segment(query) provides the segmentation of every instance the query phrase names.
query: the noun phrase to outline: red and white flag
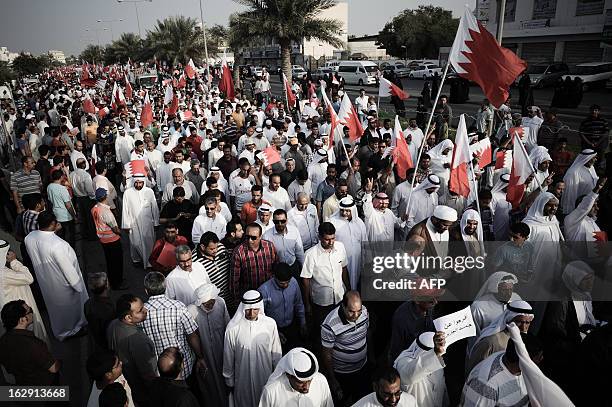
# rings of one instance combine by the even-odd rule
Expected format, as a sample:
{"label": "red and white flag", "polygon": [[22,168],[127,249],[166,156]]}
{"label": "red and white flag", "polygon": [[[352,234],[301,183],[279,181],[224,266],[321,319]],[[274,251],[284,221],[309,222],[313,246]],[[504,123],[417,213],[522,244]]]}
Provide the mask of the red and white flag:
{"label": "red and white flag", "polygon": [[409,150],[408,145],[400,124],[398,115],[395,116],[394,134],[391,145],[392,149],[391,155],[396,166],[398,176],[402,179],[406,179],[406,174],[407,170],[414,167],[413,161]]}
{"label": "red and white flag", "polygon": [[142,125],[146,128],[147,128],[152,124],[153,120],[153,114],[152,105],[150,101],[148,91],[145,95],[143,106],[141,113],[140,120]]}
{"label": "red and white flag", "polygon": [[265,167],[270,166],[278,162],[280,162],[281,159],[280,154],[276,149],[276,148],[272,146],[268,146],[270,147],[265,148],[262,152],[258,154],[260,158],[264,163]]}
{"label": "red and white flag", "polygon": [[166,113],[170,116],[176,115],[176,114],[178,110],[178,98],[177,94],[173,92],[173,96],[170,104],[165,110]]}
{"label": "red and white flag", "polygon": [[95,84],[95,87],[101,90],[105,90],[107,81],[106,79],[98,79]]}
{"label": "red and white flag", "polygon": [[321,80],[320,82],[322,98],[325,106],[330,116],[331,120],[331,124],[329,129],[328,142],[328,147],[332,149],[335,136],[335,131],[338,126],[339,122],[338,116],[335,111],[330,100],[329,99],[326,92],[326,85],[325,81]]}
{"label": "red and white flag", "polygon": [[101,119],[103,119],[106,115],[110,113],[110,111],[109,107],[104,107],[98,111],[98,117]]}
{"label": "red and white flag", "polygon": [[470,181],[468,176],[470,164],[472,157],[469,144],[464,114],[461,114],[455,138],[455,146],[453,150],[453,154],[451,163],[449,183],[449,190],[464,197],[468,198],[470,194]]}
{"label": "red and white flag", "polygon": [[182,89],[186,87],[186,79],[185,74],[181,74],[181,76],[180,76],[176,86],[178,87],[176,88]]}
{"label": "red and white flag", "polygon": [[126,99],[122,89],[115,81],[112,94],[111,105],[111,107],[116,110],[117,109],[121,106],[125,106],[126,104]]}
{"label": "red and white flag", "polygon": [[192,59],[190,57],[190,59],[184,70],[187,77],[192,80],[195,78],[197,73],[195,65]]}
{"label": "red and white flag", "polygon": [[146,175],[147,173],[146,165],[145,160],[132,160],[124,166],[126,180],[132,177],[136,174],[142,174]]}
{"label": "red and white flag", "polygon": [[82,87],[92,87],[96,86],[96,81],[92,76],[87,66],[83,64],[81,74],[80,83]]}
{"label": "red and white flag", "polygon": [[504,168],[511,170],[512,166],[512,150],[504,150],[502,151],[497,151],[496,154],[495,170],[498,170]]}
{"label": "red and white flag", "polygon": [[90,97],[88,92],[85,92],[85,98],[83,101],[82,105],[83,111],[89,114],[95,114],[96,112],[96,108],[93,102]]}
{"label": "red and white flag", "polygon": [[219,88],[225,95],[226,99],[233,100],[235,97],[234,83],[233,82],[232,73],[227,63],[226,57],[224,54],[222,62],[222,66],[221,79],[219,83]]}
{"label": "red and white flag", "polygon": [[339,123],[349,128],[349,140],[354,141],[360,138],[363,134],[364,130],[362,124],[354,107],[346,91],[343,96],[338,114]]}
{"label": "red and white flag", "polygon": [[133,96],[133,89],[131,84],[127,76],[127,75],[124,76],[126,85],[126,90],[125,95],[127,99],[132,100]]}
{"label": "red and white flag", "polygon": [[379,97],[390,97],[395,96],[402,100],[405,100],[409,98],[409,95],[396,85],[381,76],[380,80],[379,93],[378,92]]}
{"label": "red and white flag", "polygon": [[472,155],[479,157],[479,163],[478,161],[479,168],[483,168],[492,163],[492,149],[489,137],[487,137],[475,143],[470,145],[470,151]]}
{"label": "red and white flag", "polygon": [[296,99],[296,97],[292,90],[290,85],[285,74],[283,72],[283,81],[287,97],[287,101],[289,108],[291,108],[295,107]]}
{"label": "red and white flag", "polygon": [[516,133],[513,136],[513,158],[510,178],[506,195],[506,200],[511,203],[513,208],[517,208],[523,197],[526,187],[525,183],[527,179],[533,172],[528,155],[523,144]]}
{"label": "red and white flag", "polygon": [[476,19],[470,10],[466,6],[464,14],[461,19],[453,45],[449,55],[449,61],[459,76],[477,83],[485,95],[497,109],[506,101],[509,94],[509,88],[516,78],[520,74],[527,68],[527,64],[510,50],[500,46],[493,35]]}

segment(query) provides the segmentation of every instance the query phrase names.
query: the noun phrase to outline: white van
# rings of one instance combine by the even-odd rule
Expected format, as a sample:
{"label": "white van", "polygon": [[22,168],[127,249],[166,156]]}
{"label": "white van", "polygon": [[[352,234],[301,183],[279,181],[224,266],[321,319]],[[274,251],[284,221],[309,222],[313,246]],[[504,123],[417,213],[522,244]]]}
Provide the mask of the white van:
{"label": "white van", "polygon": [[372,85],[376,84],[375,72],[377,71],[378,67],[376,63],[369,61],[341,61],[338,70],[339,75],[342,76],[347,84],[363,86],[364,85]]}
{"label": "white van", "polygon": [[337,72],[341,61],[335,60],[330,60],[325,63],[324,67],[327,68],[331,69],[332,71]]}

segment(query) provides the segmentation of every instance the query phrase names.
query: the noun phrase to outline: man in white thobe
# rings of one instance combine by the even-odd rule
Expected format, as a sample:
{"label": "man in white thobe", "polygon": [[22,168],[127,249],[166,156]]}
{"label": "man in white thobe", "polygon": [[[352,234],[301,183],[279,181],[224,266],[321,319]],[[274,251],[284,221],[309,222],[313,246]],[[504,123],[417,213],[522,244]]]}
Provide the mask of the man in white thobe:
{"label": "man in white thobe", "polygon": [[54,233],[61,227],[52,212],[46,211],[39,214],[38,219],[39,230],[31,232],[26,236],[25,241],[26,248],[31,260],[44,299],[47,306],[51,327],[54,335],[58,340],[62,341],[78,333],[87,323],[83,310],[84,304],[89,298],[77,258],[73,248],[64,240]]}
{"label": "man in white thobe", "polygon": [[406,229],[409,230],[415,225],[431,216],[435,208],[438,204],[438,196],[437,192],[440,188],[440,181],[439,177],[431,173],[427,178],[414,188],[412,192],[412,197],[409,205],[406,210]]}
{"label": "man in white thobe", "polygon": [[305,251],[318,243],[318,234],[319,220],[316,207],[314,204],[310,203],[310,199],[308,194],[300,192],[297,197],[296,205],[292,209],[288,211],[287,215],[289,223],[295,226],[300,233],[303,245]]}
{"label": "man in white thobe", "polygon": [[198,374],[198,379],[201,391],[203,406],[226,406],[228,402],[227,393],[223,377],[223,365],[224,333],[230,319],[225,302],[219,295],[219,290],[213,283],[207,283],[198,287],[195,291],[196,302],[188,306],[188,310],[197,323],[203,354],[208,370],[203,378]]}
{"label": "man in white thobe", "polygon": [[313,155],[313,161],[309,165],[307,169],[308,177],[312,184],[312,190],[315,194],[320,183],[324,181],[327,176],[328,156],[327,151],[321,148],[319,148]]}
{"label": "man in white thobe", "polygon": [[150,267],[148,260],[155,241],[155,227],[159,225],[159,211],[153,190],[145,186],[146,177],[142,174],[136,174],[132,177],[133,181],[133,186],[127,189],[123,195],[123,205],[122,228],[129,231],[130,247],[131,258],[133,263],[143,263],[144,266]]}
{"label": "man in white thobe", "polygon": [[362,242],[367,242],[368,240],[365,223],[358,217],[356,207],[353,199],[350,195],[341,199],[339,203],[339,210],[330,217],[329,222],[333,224],[336,229],[336,240],[344,244],[347,256],[347,266],[351,287],[357,289],[360,277],[361,267]]}
{"label": "man in white thobe", "polygon": [[567,241],[582,243],[573,243],[572,247],[580,258],[597,256],[594,243],[596,240],[596,233],[601,230],[596,222],[599,209],[598,199],[600,191],[606,183],[606,178],[600,178],[593,190],[588,194],[580,198],[580,202],[573,211],[568,214],[564,220],[564,232]]}
{"label": "man in white thobe", "polygon": [[166,185],[167,185],[173,182],[172,171],[175,167],[175,163],[171,161],[172,154],[169,150],[163,154],[163,162],[160,163],[155,171],[156,177],[156,183],[158,191],[162,194],[164,193]]}
{"label": "man in white thobe", "polygon": [[[415,170],[412,168],[407,171],[406,176],[407,177],[405,181],[401,183],[394,189],[390,207],[394,214],[399,217],[403,216],[406,212],[409,199],[413,189],[412,184]],[[397,240],[405,240],[408,231],[404,228],[402,228]]]}
{"label": "man in white thobe", "polygon": [[382,192],[378,192],[373,199],[372,194],[373,181],[369,180],[365,188],[365,199],[363,205],[368,241],[372,242],[379,241],[394,241],[394,232],[396,224],[398,227],[402,224],[402,220],[396,216],[389,208],[389,199],[386,193]]}
{"label": "man in white thobe", "polygon": [[244,407],[253,407],[258,405],[265,384],[282,356],[281,344],[276,323],[272,318],[265,316],[262,296],[258,291],[250,290],[243,294],[241,303],[238,307],[236,313],[228,325],[225,333],[224,346],[223,375],[234,405]]}
{"label": "man in white thobe", "polygon": [[134,140],[131,136],[127,135],[125,131],[124,126],[120,125],[117,128],[118,131],[117,136],[115,141],[116,161],[121,163],[123,168],[123,166],[130,162],[131,152],[134,148]]}
{"label": "man in white thobe", "polygon": [[324,375],[320,373],[317,360],[314,354],[306,349],[298,347],[291,350],[281,359],[264,387],[258,407],[295,406],[333,407],[333,402],[328,383]]}
{"label": "man in white thobe", "polygon": [[589,149],[585,149],[577,156],[572,164],[565,174],[563,180],[565,183],[565,189],[561,198],[561,207],[565,215],[569,214],[576,206],[576,201],[580,196],[585,195],[592,191],[596,184],[598,179],[596,174],[594,165],[597,159],[597,153],[593,150]]}
{"label": "man in white thobe", "polygon": [[192,254],[190,248],[185,245],[181,245],[175,248],[177,265],[174,270],[171,271],[166,278],[166,297],[180,301],[186,305],[194,303],[197,299],[195,292],[198,287],[204,284],[210,283],[210,279],[207,272],[202,264],[198,262],[192,263]]}
{"label": "man in white thobe", "polygon": [[416,405],[420,407],[444,407],[450,405],[447,393],[444,372],[445,363],[442,357],[445,352],[444,332],[424,332],[412,343],[408,349],[403,351],[396,359],[393,366],[398,370],[401,380],[402,390],[412,395],[416,400]]}

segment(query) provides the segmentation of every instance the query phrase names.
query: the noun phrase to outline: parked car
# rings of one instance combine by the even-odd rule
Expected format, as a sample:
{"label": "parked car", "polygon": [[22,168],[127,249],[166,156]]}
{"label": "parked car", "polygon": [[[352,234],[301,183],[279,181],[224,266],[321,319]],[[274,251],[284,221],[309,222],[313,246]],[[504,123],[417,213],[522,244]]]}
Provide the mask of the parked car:
{"label": "parked car", "polygon": [[325,67],[321,67],[316,70],[312,75],[313,79],[316,81],[321,80],[325,78],[325,75],[329,74],[333,72],[332,68]]}
{"label": "parked car", "polygon": [[383,72],[393,72],[399,77],[408,77],[410,72],[410,69],[402,62],[397,61],[395,62],[387,63],[383,63],[381,66]]}
{"label": "parked car", "polygon": [[376,84],[375,74],[378,68],[376,63],[369,61],[342,61],[339,66],[338,72],[345,80],[346,84],[363,86],[364,85],[372,85]]}
{"label": "parked car", "polygon": [[292,67],[292,79],[295,80],[300,80],[304,78],[307,74],[306,70],[303,67],[294,65]]}
{"label": "parked car", "polygon": [[558,79],[559,78],[569,73],[569,68],[565,63],[559,62],[528,65],[527,73],[533,86],[537,88],[543,88],[549,86],[553,86]]}
{"label": "parked car", "polygon": [[414,70],[410,72],[408,76],[412,79],[415,78],[421,78],[425,79],[433,77],[436,72],[440,75],[442,74],[442,70],[439,66],[432,64],[428,64],[424,65],[420,65]]}
{"label": "parked car", "polygon": [[562,79],[569,77],[573,80],[577,77],[583,81],[583,90],[587,90],[599,86],[605,85],[606,81],[612,77],[612,62],[593,62],[589,63],[577,64],[573,69],[570,69],[569,75],[565,75]]}

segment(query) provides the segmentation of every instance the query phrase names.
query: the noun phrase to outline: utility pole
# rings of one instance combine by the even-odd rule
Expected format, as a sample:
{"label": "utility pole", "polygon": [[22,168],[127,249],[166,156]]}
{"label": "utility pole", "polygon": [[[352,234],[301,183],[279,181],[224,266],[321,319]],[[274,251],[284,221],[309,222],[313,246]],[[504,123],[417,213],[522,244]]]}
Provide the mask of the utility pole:
{"label": "utility pole", "polygon": [[203,13],[202,0],[199,0],[200,11],[201,23],[204,39],[205,56],[206,60],[206,65],[208,71],[208,63],[209,59],[207,45],[207,37],[204,20],[203,19]]}
{"label": "utility pole", "polygon": [[506,0],[501,0],[500,3],[500,9],[497,28],[497,40],[500,45],[501,45],[502,41],[504,24],[505,16]]}

